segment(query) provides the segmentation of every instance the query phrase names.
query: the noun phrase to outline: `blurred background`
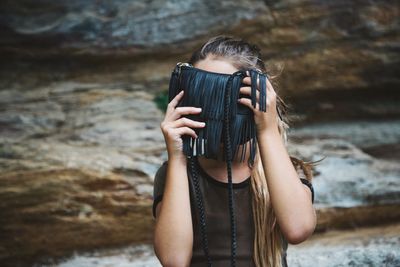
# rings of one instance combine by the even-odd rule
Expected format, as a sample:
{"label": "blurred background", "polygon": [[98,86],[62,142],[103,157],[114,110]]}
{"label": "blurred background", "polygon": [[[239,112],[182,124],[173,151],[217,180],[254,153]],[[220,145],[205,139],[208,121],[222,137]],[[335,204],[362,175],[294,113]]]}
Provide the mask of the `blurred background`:
{"label": "blurred background", "polygon": [[169,77],[176,62],[187,62],[193,50],[211,37],[220,34],[230,34],[255,43],[262,49],[264,60],[271,73],[279,75],[275,90],[290,106],[289,153],[305,160],[315,160],[326,157],[314,170],[315,205],[318,215],[318,224],[314,235],[301,244],[288,246],[288,266],[400,266],[400,143],[399,8],[398,1],[300,0],[265,0],[213,1],[209,0],[99,1],[1,0],[0,5],[0,266],[68,266],[72,267],[111,266],[160,266],[154,254],[152,240],[154,222],[151,211],[154,173],[167,157],[164,140],[159,125],[164,116]]}

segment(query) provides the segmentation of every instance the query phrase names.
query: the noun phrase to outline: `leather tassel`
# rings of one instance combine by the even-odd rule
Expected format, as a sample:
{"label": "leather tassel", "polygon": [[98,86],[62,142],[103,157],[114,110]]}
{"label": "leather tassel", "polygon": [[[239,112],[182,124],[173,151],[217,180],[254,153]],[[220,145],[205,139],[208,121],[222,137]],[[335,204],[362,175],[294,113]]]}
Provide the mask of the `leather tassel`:
{"label": "leather tassel", "polygon": [[252,71],[250,72],[251,82],[251,103],[254,108],[256,107],[256,98],[257,86],[258,72],[254,71]]}
{"label": "leather tassel", "polygon": [[[247,142],[254,137],[252,134],[253,133],[252,129],[254,126],[254,118],[250,116],[239,114],[235,117],[235,120],[231,121],[231,128],[230,128],[232,133],[236,133],[232,136],[232,140],[231,142],[233,150],[234,157],[235,159],[238,155],[240,146],[241,146]],[[245,160],[243,159],[244,155],[241,156],[241,161]]]}
{"label": "leather tassel", "polygon": [[266,81],[267,77],[265,76],[260,76],[260,85],[259,83],[260,90],[259,103],[260,111],[264,111],[265,113],[267,105],[266,101],[267,93],[267,86]]}
{"label": "leather tassel", "polygon": [[192,136],[183,136],[184,148],[184,153],[188,155],[203,155],[209,158],[217,159],[218,150],[219,150],[223,126],[223,113],[225,86],[230,75],[216,75],[214,73],[183,66],[181,70],[182,76],[181,74],[180,86],[185,89],[185,93],[180,105],[181,106],[203,107],[200,114],[190,114],[185,116],[196,121],[202,121],[206,122],[206,127],[202,128],[193,128],[198,136],[195,144],[202,144],[202,146],[196,147],[196,153],[193,152],[194,148],[191,144],[193,145]]}
{"label": "leather tassel", "polygon": [[187,106],[202,107],[201,118],[210,118],[222,120],[223,118],[223,110],[225,86],[230,76],[228,75],[216,75],[212,73],[204,71],[199,71],[196,69],[183,66],[181,72],[186,75],[181,75],[181,81],[180,86],[186,91],[182,101],[182,106]]}

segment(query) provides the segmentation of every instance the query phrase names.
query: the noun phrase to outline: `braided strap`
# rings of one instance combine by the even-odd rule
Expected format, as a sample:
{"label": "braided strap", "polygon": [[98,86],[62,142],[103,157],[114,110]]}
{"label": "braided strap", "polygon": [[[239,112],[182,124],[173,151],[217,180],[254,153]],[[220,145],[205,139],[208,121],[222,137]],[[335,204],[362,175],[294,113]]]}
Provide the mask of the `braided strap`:
{"label": "braided strap", "polygon": [[236,267],[236,254],[237,244],[236,223],[234,205],[233,191],[232,176],[232,148],[230,130],[230,97],[232,82],[232,77],[228,81],[227,86],[225,92],[224,119],[225,155],[224,153],[227,165],[228,180],[229,190],[228,189],[229,201],[230,220],[231,228],[231,267]]}
{"label": "braided strap", "polygon": [[192,157],[190,158],[189,158],[192,176],[193,176],[193,180],[195,188],[195,191],[197,206],[199,214],[200,226],[200,233],[201,231],[203,250],[207,259],[207,265],[208,267],[212,267],[211,257],[210,259],[208,244],[207,231],[207,230],[203,200],[200,189],[198,176],[197,175],[197,171],[195,167],[194,158]]}

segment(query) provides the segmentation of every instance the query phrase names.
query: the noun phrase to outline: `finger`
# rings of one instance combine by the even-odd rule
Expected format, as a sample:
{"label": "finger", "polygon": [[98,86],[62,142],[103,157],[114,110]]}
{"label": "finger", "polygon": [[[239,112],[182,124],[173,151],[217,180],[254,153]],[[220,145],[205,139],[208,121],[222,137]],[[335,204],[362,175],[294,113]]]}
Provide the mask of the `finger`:
{"label": "finger", "polygon": [[247,75],[242,81],[244,84],[251,85],[251,81],[250,72],[248,71],[246,71],[246,75]]}
{"label": "finger", "polygon": [[[251,87],[241,87],[239,92],[243,94],[247,94],[247,95],[251,96]],[[257,89],[256,94],[257,103],[259,100],[260,93]]]}
{"label": "finger", "polygon": [[198,113],[202,111],[202,108],[200,107],[191,107],[187,106],[185,107],[177,107],[175,110],[175,112],[179,113],[181,115],[190,114],[194,114]]}
{"label": "finger", "polygon": [[256,107],[254,108],[251,102],[251,99],[243,98],[239,98],[238,101],[238,103],[242,104],[248,107],[254,111],[256,109],[258,110],[259,108],[259,104],[257,100],[256,105]]}
{"label": "finger", "polygon": [[[245,77],[242,81],[243,83],[247,85],[251,85],[251,77],[249,71],[246,71],[246,74],[249,75]],[[260,75],[257,75],[257,90],[259,90],[259,83],[260,85],[259,78],[260,80]]]}
{"label": "finger", "polygon": [[177,105],[182,97],[184,93],[183,89],[182,91],[181,91],[171,100],[167,106],[167,111],[173,110]]}
{"label": "finger", "polygon": [[176,120],[182,116],[182,115],[189,114],[197,114],[201,112],[203,110],[199,107],[178,107],[174,109],[168,117],[168,120],[172,121]]}
{"label": "finger", "polygon": [[251,85],[251,77],[245,77],[242,81],[243,83],[247,85]]}
{"label": "finger", "polygon": [[202,128],[206,125],[204,124],[206,123],[193,120],[183,117],[171,123],[171,126],[176,128],[185,126],[197,128]]}
{"label": "finger", "polygon": [[181,127],[176,129],[176,132],[181,136],[185,134],[192,136],[193,138],[197,138],[198,137],[195,131],[192,129],[188,127]]}

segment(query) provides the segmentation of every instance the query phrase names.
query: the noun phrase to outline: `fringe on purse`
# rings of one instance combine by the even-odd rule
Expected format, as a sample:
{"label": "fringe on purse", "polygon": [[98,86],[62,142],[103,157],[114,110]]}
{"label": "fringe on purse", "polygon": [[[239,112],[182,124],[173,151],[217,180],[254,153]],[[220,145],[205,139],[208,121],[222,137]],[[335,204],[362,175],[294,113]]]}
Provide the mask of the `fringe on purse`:
{"label": "fringe on purse", "polygon": [[[230,123],[229,127],[233,152],[231,156],[235,157],[239,156],[239,147],[250,140],[250,159],[252,163],[255,157],[256,149],[255,143],[257,140],[253,111],[243,104],[237,103],[237,99],[242,98],[249,98],[249,96],[240,93],[240,87],[245,86],[242,81],[246,76],[246,70],[240,70],[232,74],[226,74],[211,72],[196,68],[188,63],[183,63],[179,62],[172,73],[169,86],[169,103],[181,90],[185,90],[185,94],[177,106],[185,106],[202,107],[201,114],[190,114],[184,116],[190,119],[205,122],[206,126],[203,128],[198,128],[194,129],[199,138],[195,138],[187,135],[183,136],[183,144],[184,154],[188,156],[195,156],[197,155],[217,159],[217,154],[221,143],[225,144],[222,137],[224,120],[224,110],[225,102],[228,101]],[[250,97],[253,107],[256,107],[256,100],[257,80],[259,79],[259,87],[260,91],[259,104],[259,110],[266,112],[266,80],[268,76],[260,71],[255,69],[248,69],[251,79],[251,95]],[[244,145],[240,153],[240,161],[244,161],[246,152],[246,148]],[[229,90],[229,98],[225,97]]]}

